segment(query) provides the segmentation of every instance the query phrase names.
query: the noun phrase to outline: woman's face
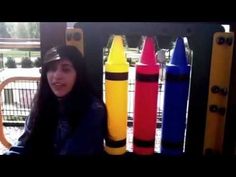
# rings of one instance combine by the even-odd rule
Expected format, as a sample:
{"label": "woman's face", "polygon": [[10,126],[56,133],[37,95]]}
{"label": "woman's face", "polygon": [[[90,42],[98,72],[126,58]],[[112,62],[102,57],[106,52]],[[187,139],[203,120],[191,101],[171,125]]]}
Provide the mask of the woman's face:
{"label": "woman's face", "polygon": [[57,61],[54,61],[48,64],[47,79],[50,87],[54,94],[58,97],[63,97],[67,95],[72,89],[76,80],[76,72],[70,60],[66,59],[61,59]]}

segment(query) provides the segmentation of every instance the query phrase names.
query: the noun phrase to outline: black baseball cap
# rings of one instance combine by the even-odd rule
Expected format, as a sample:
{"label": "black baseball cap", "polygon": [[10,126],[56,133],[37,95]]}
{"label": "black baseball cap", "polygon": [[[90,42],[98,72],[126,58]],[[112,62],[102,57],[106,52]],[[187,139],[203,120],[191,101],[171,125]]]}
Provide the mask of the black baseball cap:
{"label": "black baseball cap", "polygon": [[61,58],[61,56],[60,56],[57,48],[55,47],[52,48],[46,52],[43,62],[43,64],[46,64],[52,61],[60,60]]}

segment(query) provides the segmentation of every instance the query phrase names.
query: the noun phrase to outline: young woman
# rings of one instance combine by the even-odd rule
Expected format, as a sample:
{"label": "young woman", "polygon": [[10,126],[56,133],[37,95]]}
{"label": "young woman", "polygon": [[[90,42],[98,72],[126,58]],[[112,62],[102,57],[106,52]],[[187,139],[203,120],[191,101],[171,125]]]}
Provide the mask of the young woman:
{"label": "young woman", "polygon": [[26,121],[24,133],[22,135],[19,139],[17,145],[10,148],[10,150],[5,154],[18,154],[34,156],[47,155],[73,155],[78,156],[99,155],[104,153],[104,140],[106,135],[107,125],[107,112],[104,102],[93,94],[87,82],[85,60],[75,46],[61,46],[50,49],[45,56],[41,72],[41,78],[39,88],[34,99],[30,115]]}

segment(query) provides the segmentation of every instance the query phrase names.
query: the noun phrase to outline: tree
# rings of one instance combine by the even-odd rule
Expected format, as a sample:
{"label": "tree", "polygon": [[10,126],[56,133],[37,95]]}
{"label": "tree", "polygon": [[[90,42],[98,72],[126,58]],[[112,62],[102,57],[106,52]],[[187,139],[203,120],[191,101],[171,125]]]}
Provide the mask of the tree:
{"label": "tree", "polygon": [[32,23],[27,23],[27,26],[26,26],[29,33],[30,38],[39,38],[40,36],[39,27],[39,23],[35,22],[30,22]]}
{"label": "tree", "polygon": [[33,63],[29,57],[23,57],[22,59],[21,66],[22,64],[22,68],[32,68],[33,67]]}
{"label": "tree", "polygon": [[7,62],[5,64],[6,67],[11,68],[16,68],[16,63],[14,59],[10,57],[7,57]]}
{"label": "tree", "polygon": [[34,63],[34,66],[37,67],[41,67],[42,65],[42,61],[41,57],[37,57],[37,58]]}
{"label": "tree", "polygon": [[5,23],[4,22],[0,22],[0,38],[10,38],[11,37],[7,30],[7,27]]}
{"label": "tree", "polygon": [[6,23],[6,27],[9,34],[10,34],[12,38],[38,38],[40,37],[39,26],[39,22],[21,22],[17,23],[10,22]]}
{"label": "tree", "polygon": [[27,31],[26,24],[24,23],[17,23],[15,27],[16,28],[15,31],[17,37],[20,38],[29,38],[28,29]]}
{"label": "tree", "polygon": [[0,68],[1,70],[4,66],[3,58],[3,54],[1,52],[0,55]]}

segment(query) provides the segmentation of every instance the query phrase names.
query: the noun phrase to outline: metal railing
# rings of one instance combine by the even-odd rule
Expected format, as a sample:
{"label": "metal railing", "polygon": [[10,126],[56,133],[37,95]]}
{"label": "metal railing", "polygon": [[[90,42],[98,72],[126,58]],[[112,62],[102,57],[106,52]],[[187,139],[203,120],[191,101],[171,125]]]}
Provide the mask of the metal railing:
{"label": "metal railing", "polygon": [[[6,148],[12,146],[5,137],[3,130],[3,126],[24,126],[25,118],[30,114],[31,103],[36,92],[39,81],[39,77],[12,77],[3,81],[0,85],[0,140]],[[128,120],[127,124],[130,128],[133,124],[134,99],[135,83],[135,79],[131,78],[128,82],[129,82],[128,87]],[[158,93],[157,117],[157,128],[161,128],[163,101],[163,96],[164,91],[163,82],[159,82]],[[105,81],[103,84],[103,88],[105,88]],[[105,90],[103,90],[103,95],[105,95]]]}
{"label": "metal railing", "polygon": [[0,87],[0,140],[5,147],[9,148],[11,145],[7,139],[6,138],[3,131],[3,125],[10,125],[12,126],[19,123],[22,125],[23,124],[25,119],[28,115],[30,111],[31,103],[36,92],[39,81],[39,77],[11,77],[1,82]]}

